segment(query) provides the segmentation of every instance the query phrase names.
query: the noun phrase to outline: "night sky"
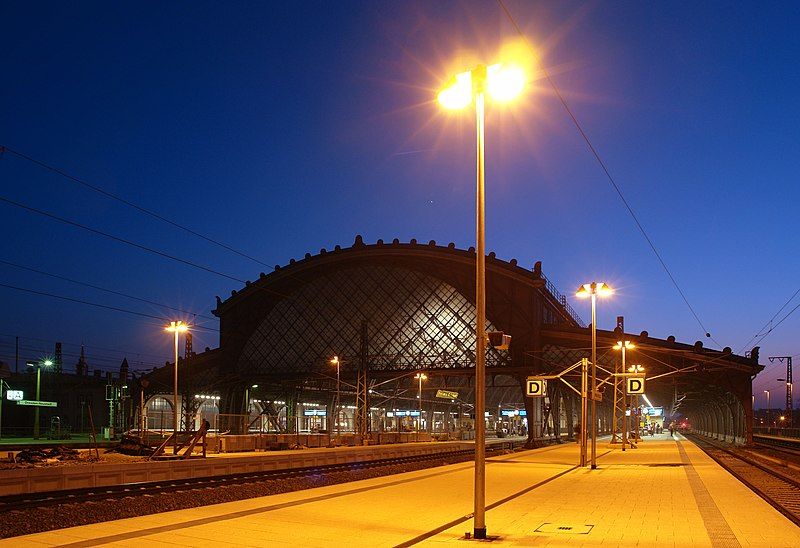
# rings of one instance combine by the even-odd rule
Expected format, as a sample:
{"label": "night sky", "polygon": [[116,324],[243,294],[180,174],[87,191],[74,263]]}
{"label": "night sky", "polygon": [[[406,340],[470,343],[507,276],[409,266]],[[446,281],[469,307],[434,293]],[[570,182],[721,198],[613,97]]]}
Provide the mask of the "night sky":
{"label": "night sky", "polygon": [[[245,280],[324,247],[350,246],[358,233],[370,244],[380,238],[474,246],[474,124],[471,112],[446,113],[435,102],[436,91],[452,73],[472,68],[469,62],[496,62],[502,46],[520,38],[496,2],[233,2],[107,3],[5,2],[0,23],[3,56],[0,92],[0,144],[50,165],[258,259],[251,261],[110,199],[6,151],[0,158],[0,196]],[[541,259],[544,273],[568,296],[584,281],[607,281],[618,293],[599,305],[599,327],[612,329],[616,315],[625,315],[627,331],[740,350],[798,289],[797,218],[800,127],[800,7],[797,3],[683,2],[506,2],[578,118],[713,340],[705,336],[539,70],[525,95],[514,104],[487,106],[487,249],[527,267]],[[3,202],[0,206],[0,283],[131,310],[169,320],[179,313],[11,266],[9,262],[209,316],[216,295],[227,296],[241,284],[46,218]],[[0,360],[13,363],[15,334],[23,338],[22,362],[52,352],[53,340],[65,342],[65,367],[71,371],[81,342],[85,342],[90,366],[116,369],[123,355],[138,369],[169,360],[171,342],[159,319],[135,316],[0,287]],[[771,355],[800,355],[798,311],[762,340],[762,364]],[[764,388],[781,391],[782,365],[774,364],[755,381],[758,407]],[[195,349],[218,346],[215,331],[196,330]],[[588,303],[572,299],[573,306],[588,319]],[[798,296],[776,317],[776,322],[800,302]]]}

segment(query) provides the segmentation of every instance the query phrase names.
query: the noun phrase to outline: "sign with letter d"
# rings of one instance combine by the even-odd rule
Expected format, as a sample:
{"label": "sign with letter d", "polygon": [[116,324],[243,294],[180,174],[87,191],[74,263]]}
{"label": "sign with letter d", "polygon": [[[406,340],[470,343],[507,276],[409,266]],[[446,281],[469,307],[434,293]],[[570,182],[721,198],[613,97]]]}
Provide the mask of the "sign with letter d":
{"label": "sign with letter d", "polygon": [[547,381],[544,379],[534,378],[532,377],[527,379],[526,387],[527,385],[526,393],[528,396],[537,397],[545,396],[547,389]]}
{"label": "sign with letter d", "polygon": [[645,379],[642,377],[627,377],[626,380],[626,391],[628,395],[637,394],[643,394],[645,391]]}

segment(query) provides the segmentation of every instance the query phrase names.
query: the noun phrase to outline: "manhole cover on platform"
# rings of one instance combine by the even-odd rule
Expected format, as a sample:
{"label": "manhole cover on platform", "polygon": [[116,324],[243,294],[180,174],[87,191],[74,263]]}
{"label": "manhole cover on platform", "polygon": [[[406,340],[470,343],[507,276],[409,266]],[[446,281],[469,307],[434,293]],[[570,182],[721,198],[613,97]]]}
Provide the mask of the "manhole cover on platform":
{"label": "manhole cover on platform", "polygon": [[588,534],[595,525],[580,525],[557,523],[543,523],[534,531],[540,533],[553,533],[576,534]]}

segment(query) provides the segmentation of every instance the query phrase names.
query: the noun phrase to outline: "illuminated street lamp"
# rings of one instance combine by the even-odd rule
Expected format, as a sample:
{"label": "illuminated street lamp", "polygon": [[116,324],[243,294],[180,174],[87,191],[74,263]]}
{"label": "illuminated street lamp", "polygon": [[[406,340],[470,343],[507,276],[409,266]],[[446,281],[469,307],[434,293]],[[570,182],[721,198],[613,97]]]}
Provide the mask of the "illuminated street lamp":
{"label": "illuminated street lamp", "polygon": [[418,398],[419,402],[419,415],[417,423],[417,442],[419,441],[419,437],[422,415],[422,382],[429,378],[423,373],[417,373],[414,377],[415,380],[416,378],[419,382]]}
{"label": "illuminated street lamp", "polygon": [[339,417],[340,395],[340,366],[341,362],[338,357],[339,356],[334,356],[330,361],[331,364],[336,366],[337,375],[336,396],[334,408],[334,418],[336,425],[336,435],[338,440],[340,434]]}
{"label": "illuminated street lamp", "polygon": [[166,332],[174,333],[174,392],[173,409],[174,421],[173,419],[174,433],[173,454],[177,454],[178,450],[179,407],[178,406],[178,360],[179,338],[179,333],[184,333],[188,331],[188,326],[181,321],[172,321],[169,326],[164,327]]}
{"label": "illuminated street lamp", "polygon": [[40,408],[38,404],[40,400],[40,391],[41,369],[52,366],[55,363],[49,359],[44,359],[39,362],[27,362],[27,366],[32,367],[36,367],[37,372],[36,385],[36,400],[37,404],[35,407],[34,432],[34,439],[39,439],[40,433]]}
{"label": "illuminated street lamp", "polygon": [[[575,294],[579,298],[584,298],[591,297],[591,324],[592,328],[591,333],[592,346],[591,351],[591,392],[592,396],[591,413],[592,420],[591,435],[592,440],[591,445],[591,469],[596,469],[596,448],[597,426],[596,401],[594,396],[597,388],[596,383],[596,304],[597,296],[610,296],[614,291],[606,284],[602,282],[591,282],[580,286]],[[584,467],[586,462],[581,462]],[[587,428],[584,423],[583,428]],[[583,404],[586,405],[584,400]]]}
{"label": "illuminated street lamp", "polygon": [[766,393],[767,407],[767,428],[770,428],[770,390],[764,390],[765,395]]}
{"label": "illuminated street lamp", "polygon": [[[624,373],[626,369],[626,350],[635,348],[632,342],[625,340],[627,341],[619,341],[613,347],[614,350],[621,350],[621,369]],[[627,408],[626,399],[623,394],[622,399],[624,404],[623,407],[623,413],[622,422],[623,426],[622,439],[622,452],[626,451],[627,435],[627,418],[625,415],[625,411]],[[614,428],[616,429],[617,425],[615,418]],[[618,393],[615,391],[615,400]],[[615,413],[617,412],[615,402]],[[621,382],[618,378],[617,382]]]}
{"label": "illuminated street lamp", "polygon": [[[628,368],[627,372],[633,374],[639,374],[643,375],[645,370],[643,366],[639,364],[634,364],[629,367]],[[632,438],[641,442],[641,438],[639,434],[639,415],[636,419],[636,425],[635,429],[632,429],[631,432]],[[639,395],[631,395],[631,404],[632,416],[633,414],[633,409],[639,410]]]}
{"label": "illuminated street lamp", "polygon": [[510,101],[522,92],[526,83],[526,75],[520,68],[506,64],[495,64],[490,66],[480,65],[472,70],[456,74],[438,94],[437,99],[445,109],[463,109],[474,101],[476,118],[477,172],[476,208],[476,315],[475,418],[474,529],[474,539],[486,539],[485,510],[485,362],[486,344],[485,313],[485,213],[484,126],[485,94],[489,94],[493,100],[501,102]]}

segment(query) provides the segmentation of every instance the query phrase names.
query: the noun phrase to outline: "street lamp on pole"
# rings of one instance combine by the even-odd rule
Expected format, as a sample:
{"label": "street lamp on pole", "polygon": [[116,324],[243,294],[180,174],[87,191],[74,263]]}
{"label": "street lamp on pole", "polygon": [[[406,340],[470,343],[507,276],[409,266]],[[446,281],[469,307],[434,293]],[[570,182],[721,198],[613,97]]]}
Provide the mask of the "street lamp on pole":
{"label": "street lamp on pole", "polygon": [[[626,350],[636,348],[630,341],[626,340],[624,341],[619,341],[613,347],[614,350],[621,350],[621,371],[624,373],[626,369]],[[625,394],[623,390],[622,400],[623,402],[622,419],[623,431],[621,436],[622,450],[624,452],[626,451],[627,435],[627,418],[626,414],[627,406]],[[615,418],[614,428],[617,429],[617,423]],[[614,412],[617,412],[616,406]]]}
{"label": "street lamp on pole", "polygon": [[419,436],[421,424],[422,414],[422,382],[429,378],[423,373],[417,373],[414,377],[414,379],[417,379],[419,385],[418,394],[419,406],[418,404],[419,414],[417,424],[417,443],[419,440]]}
{"label": "street lamp on pole", "polygon": [[767,427],[769,430],[770,426],[770,390],[764,390],[765,395],[766,393],[767,407]]}
{"label": "street lamp on pole", "polygon": [[334,409],[334,417],[336,429],[336,436],[338,440],[340,433],[339,409],[340,407],[340,366],[341,362],[338,357],[339,356],[334,356],[330,361],[331,364],[336,366],[337,377],[336,394]]}
{"label": "street lamp on pole", "polygon": [[36,383],[36,398],[37,404],[35,407],[34,430],[34,439],[39,439],[40,435],[40,408],[38,404],[40,400],[41,374],[41,369],[44,367],[50,367],[55,363],[49,359],[44,359],[38,362],[27,362],[27,366],[32,367],[36,367],[37,372]]}
{"label": "street lamp on pole", "polygon": [[474,539],[486,539],[485,510],[485,365],[486,341],[485,316],[485,180],[484,122],[485,98],[486,92],[496,101],[510,101],[522,92],[526,83],[526,74],[518,67],[505,64],[480,65],[472,70],[455,75],[438,94],[437,99],[444,108],[455,110],[465,108],[474,102],[476,121],[476,169],[477,173],[476,204],[476,313],[475,414]]}
{"label": "street lamp on pole", "polygon": [[584,298],[591,297],[591,338],[592,342],[591,355],[591,419],[592,423],[591,432],[591,469],[596,469],[596,451],[597,421],[595,393],[597,388],[596,377],[596,306],[597,296],[607,296],[613,293],[613,290],[606,284],[602,282],[591,282],[580,286],[575,295],[580,298]]}
{"label": "street lamp on pole", "polygon": [[174,334],[174,388],[173,411],[174,418],[173,423],[173,454],[177,454],[178,450],[179,411],[178,400],[178,367],[179,335],[188,331],[188,326],[181,321],[172,321],[169,326],[164,327],[166,331]]}

